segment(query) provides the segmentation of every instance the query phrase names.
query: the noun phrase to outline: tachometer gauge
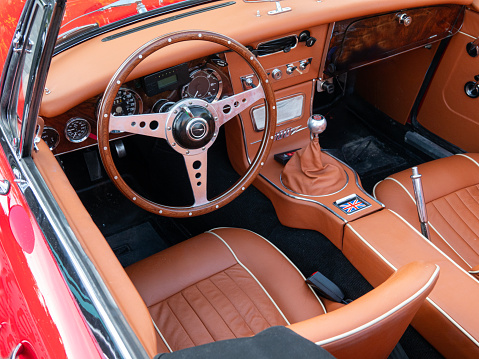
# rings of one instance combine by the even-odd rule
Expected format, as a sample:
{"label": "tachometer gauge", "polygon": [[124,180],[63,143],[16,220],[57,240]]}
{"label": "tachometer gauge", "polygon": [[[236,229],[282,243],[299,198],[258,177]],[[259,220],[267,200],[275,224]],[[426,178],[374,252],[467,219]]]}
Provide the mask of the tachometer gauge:
{"label": "tachometer gauge", "polygon": [[142,112],[143,104],[141,99],[139,95],[134,91],[130,89],[126,88],[120,88],[114,101],[112,107],[112,114],[117,116],[128,115],[132,115],[137,114]]}
{"label": "tachometer gauge", "polygon": [[223,86],[220,74],[216,70],[209,68],[202,69],[196,70],[190,73],[190,77],[191,79],[190,83],[184,86],[182,92],[182,98],[190,98],[188,97],[204,99],[209,102],[212,102],[217,100],[221,97]]}
{"label": "tachometer gauge", "polygon": [[87,139],[91,131],[91,127],[89,122],[85,119],[79,117],[75,117],[70,119],[67,123],[65,127],[65,136],[69,141],[74,143],[78,143],[82,142]]}

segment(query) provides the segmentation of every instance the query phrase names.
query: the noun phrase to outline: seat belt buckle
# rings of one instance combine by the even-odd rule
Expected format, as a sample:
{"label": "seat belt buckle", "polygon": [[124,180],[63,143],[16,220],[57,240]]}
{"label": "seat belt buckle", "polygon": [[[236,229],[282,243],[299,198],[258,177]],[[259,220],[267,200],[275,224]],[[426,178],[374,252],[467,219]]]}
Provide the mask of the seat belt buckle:
{"label": "seat belt buckle", "polygon": [[351,300],[345,298],[345,296],[341,289],[334,283],[318,271],[306,279],[306,283],[316,289],[321,296],[332,301],[339,303],[347,304],[351,302]]}

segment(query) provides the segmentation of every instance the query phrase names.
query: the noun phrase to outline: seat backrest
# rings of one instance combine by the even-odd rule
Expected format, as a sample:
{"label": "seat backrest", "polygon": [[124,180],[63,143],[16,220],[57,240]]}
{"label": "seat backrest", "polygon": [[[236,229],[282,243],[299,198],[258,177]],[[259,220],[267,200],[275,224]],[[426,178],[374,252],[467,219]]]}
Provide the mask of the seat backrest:
{"label": "seat backrest", "polygon": [[382,284],[367,294],[347,305],[332,312],[290,325],[289,328],[326,349],[337,358],[387,358],[397,343],[418,310],[436,283],[439,273],[439,267],[433,264],[418,262],[413,262],[401,268]]}

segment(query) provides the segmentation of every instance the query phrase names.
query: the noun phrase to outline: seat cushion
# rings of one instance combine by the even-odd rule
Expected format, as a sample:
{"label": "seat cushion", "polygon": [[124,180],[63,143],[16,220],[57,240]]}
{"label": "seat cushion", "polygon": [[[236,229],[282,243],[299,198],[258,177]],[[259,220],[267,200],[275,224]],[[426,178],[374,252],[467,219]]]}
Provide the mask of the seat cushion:
{"label": "seat cushion", "polygon": [[[215,341],[254,335],[271,326],[295,323],[325,313],[323,304],[305,282],[301,274],[284,255],[265,239],[249,231],[230,228],[223,228],[207,232],[179,244],[126,268],[128,274],[147,305],[160,337],[159,343],[164,341],[169,349],[174,351]],[[164,351],[164,345],[159,345],[159,352]]]}
{"label": "seat cushion", "polygon": [[[468,271],[479,264],[479,154],[462,154],[429,162],[418,166],[419,173],[421,173],[432,242],[462,267]],[[390,209],[398,213],[417,229],[420,230],[413,188],[411,178],[411,170],[406,170],[393,175],[376,185],[374,195]]]}

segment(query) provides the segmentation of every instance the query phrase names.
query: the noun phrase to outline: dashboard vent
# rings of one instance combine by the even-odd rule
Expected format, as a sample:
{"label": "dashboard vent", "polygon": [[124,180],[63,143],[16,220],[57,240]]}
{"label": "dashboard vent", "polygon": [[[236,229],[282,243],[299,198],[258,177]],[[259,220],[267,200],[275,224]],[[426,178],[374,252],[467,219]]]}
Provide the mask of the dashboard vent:
{"label": "dashboard vent", "polygon": [[288,52],[297,45],[298,41],[296,34],[291,36],[288,36],[263,43],[259,44],[255,51],[257,56],[263,56],[280,52]]}

